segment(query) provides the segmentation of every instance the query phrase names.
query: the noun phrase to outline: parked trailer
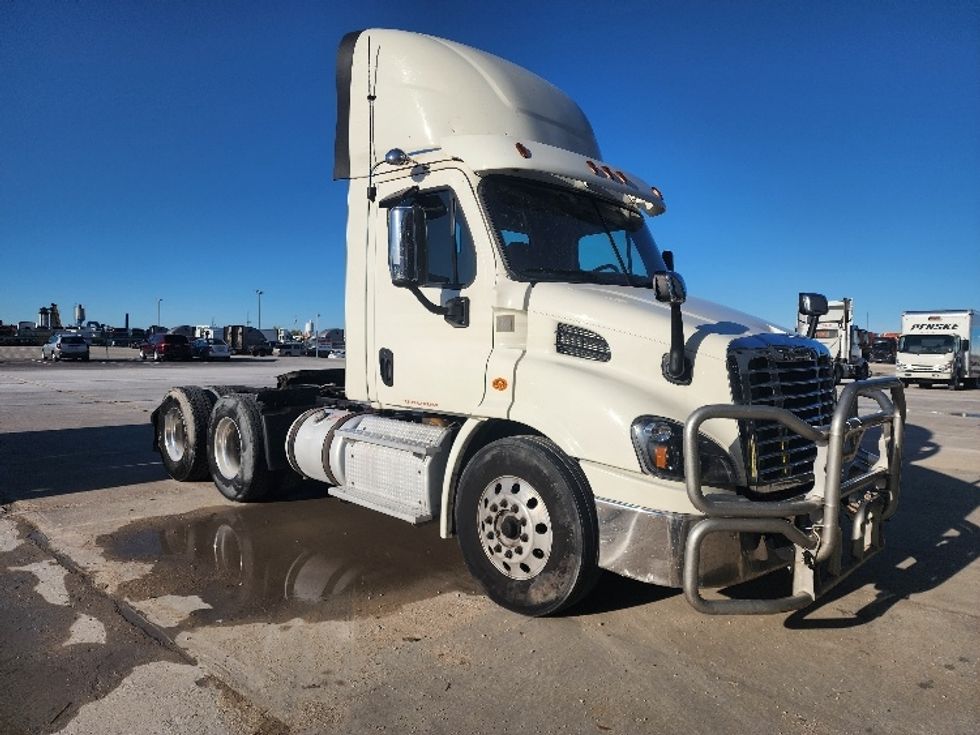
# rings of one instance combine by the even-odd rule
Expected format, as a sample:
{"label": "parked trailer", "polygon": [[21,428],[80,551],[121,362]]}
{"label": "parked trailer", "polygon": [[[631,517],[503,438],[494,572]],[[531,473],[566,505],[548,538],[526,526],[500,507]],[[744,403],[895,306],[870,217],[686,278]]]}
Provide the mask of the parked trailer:
{"label": "parked trailer", "polygon": [[[172,478],[212,481],[226,497],[242,502],[272,495],[288,472],[329,485],[329,494],[415,524],[438,520],[443,538],[458,537],[465,563],[491,599],[525,615],[555,614],[588,594],[601,568],[651,583],[682,588],[692,605],[706,613],[771,613],[804,607],[882,548],[884,523],[897,509],[905,394],[896,378],[852,382],[836,396],[831,355],[817,341],[775,331],[766,322],[706,301],[691,299],[669,253],[660,253],[643,220],[666,210],[660,192],[615,162],[603,161],[589,123],[574,101],[546,81],[497,57],[446,40],[393,30],[370,30],[346,35],[339,48],[335,178],[348,180],[346,369],[287,372],[271,388],[174,387],[152,414],[156,446]],[[793,591],[757,599],[709,599],[702,592],[789,567]],[[878,457],[856,448],[865,430],[882,426]],[[816,318],[827,310],[826,298],[806,294],[800,310]],[[871,396],[878,410],[857,417],[857,397]]]}
{"label": "parked trailer", "polygon": [[896,359],[896,374],[905,386],[915,383],[922,387],[942,383],[952,390],[980,385],[980,322],[977,318],[978,310],[968,309],[956,310],[908,311],[902,313],[902,333],[898,340]]}

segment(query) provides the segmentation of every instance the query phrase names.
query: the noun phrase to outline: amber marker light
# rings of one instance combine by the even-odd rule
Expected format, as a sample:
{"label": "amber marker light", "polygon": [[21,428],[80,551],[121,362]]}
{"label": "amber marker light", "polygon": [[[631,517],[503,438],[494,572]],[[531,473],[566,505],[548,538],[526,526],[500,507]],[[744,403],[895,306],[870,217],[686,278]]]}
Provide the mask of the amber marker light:
{"label": "amber marker light", "polygon": [[530,159],[532,155],[530,150],[520,142],[516,142],[515,146],[517,150],[522,157],[526,159]]}
{"label": "amber marker light", "polygon": [[502,377],[498,377],[492,380],[492,386],[495,390],[499,391],[503,391],[507,389],[508,385],[508,381]]}
{"label": "amber marker light", "polygon": [[651,187],[651,190],[654,195],[662,200],[663,196],[659,188],[655,187]]}

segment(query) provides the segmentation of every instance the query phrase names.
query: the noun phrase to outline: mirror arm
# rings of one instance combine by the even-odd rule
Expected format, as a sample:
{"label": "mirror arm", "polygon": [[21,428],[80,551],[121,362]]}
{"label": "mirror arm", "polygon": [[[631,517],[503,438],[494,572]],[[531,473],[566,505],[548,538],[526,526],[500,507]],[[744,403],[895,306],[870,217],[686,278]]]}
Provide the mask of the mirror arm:
{"label": "mirror arm", "polygon": [[425,309],[431,313],[443,316],[446,322],[457,328],[464,328],[469,326],[469,297],[455,297],[448,300],[446,306],[441,306],[429,300],[421,291],[417,285],[408,285],[404,287],[411,292]]}
{"label": "mirror arm", "polygon": [[413,284],[405,286],[416,298],[423,307],[431,313],[444,316],[448,314],[448,309],[431,301],[423,294],[418,286]]}

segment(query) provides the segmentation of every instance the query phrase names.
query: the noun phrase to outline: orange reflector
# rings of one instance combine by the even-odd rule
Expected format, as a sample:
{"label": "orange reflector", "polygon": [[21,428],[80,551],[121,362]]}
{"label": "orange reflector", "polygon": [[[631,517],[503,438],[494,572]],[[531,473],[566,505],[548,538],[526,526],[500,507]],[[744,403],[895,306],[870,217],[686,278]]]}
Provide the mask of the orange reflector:
{"label": "orange reflector", "polygon": [[517,150],[522,157],[526,159],[530,159],[532,154],[530,150],[525,146],[522,143],[518,142],[515,146]]}
{"label": "orange reflector", "polygon": [[654,463],[657,468],[665,471],[668,467],[669,456],[668,453],[668,447],[664,445],[656,445],[654,452]]}
{"label": "orange reflector", "polygon": [[503,391],[507,389],[508,385],[508,381],[502,377],[498,377],[492,380],[492,386],[495,390],[499,391]]}

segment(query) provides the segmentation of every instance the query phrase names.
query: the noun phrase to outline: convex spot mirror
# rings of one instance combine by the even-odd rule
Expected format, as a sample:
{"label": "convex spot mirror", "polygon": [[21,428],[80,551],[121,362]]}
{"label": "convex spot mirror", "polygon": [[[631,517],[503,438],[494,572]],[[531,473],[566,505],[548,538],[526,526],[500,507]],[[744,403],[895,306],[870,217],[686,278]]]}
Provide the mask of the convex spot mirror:
{"label": "convex spot mirror", "polygon": [[389,267],[392,284],[398,287],[406,287],[418,285],[422,268],[422,259],[425,251],[426,237],[425,215],[423,209],[416,204],[400,204],[389,209],[388,218],[388,237]]}
{"label": "convex spot mirror", "polygon": [[656,271],[653,275],[653,286],[656,299],[660,302],[675,304],[683,304],[686,300],[686,285],[682,277],[679,273],[672,271]]}

